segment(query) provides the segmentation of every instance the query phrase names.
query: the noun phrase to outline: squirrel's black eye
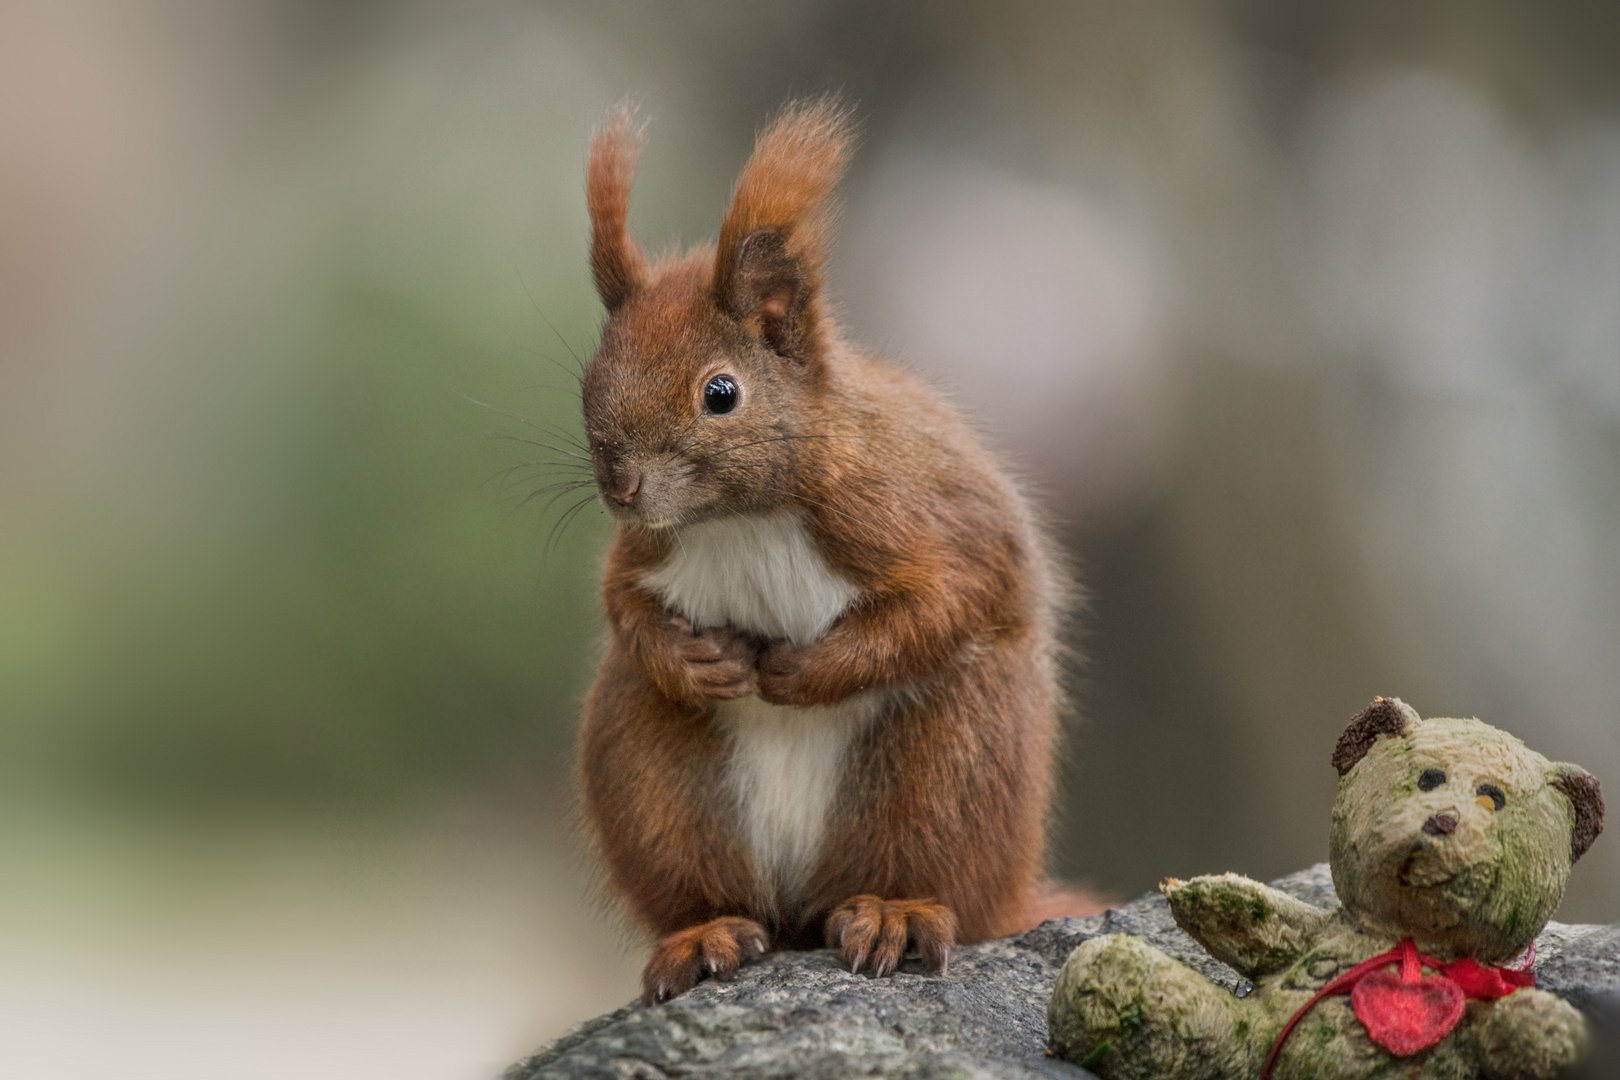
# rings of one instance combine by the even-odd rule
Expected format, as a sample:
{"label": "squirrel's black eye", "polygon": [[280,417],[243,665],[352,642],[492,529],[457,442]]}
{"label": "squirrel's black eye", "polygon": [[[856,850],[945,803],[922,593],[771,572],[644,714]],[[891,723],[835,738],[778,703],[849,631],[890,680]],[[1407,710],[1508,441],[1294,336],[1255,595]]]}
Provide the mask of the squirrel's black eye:
{"label": "squirrel's black eye", "polygon": [[1476,800],[1481,805],[1496,811],[1501,810],[1505,804],[1505,795],[1499,787],[1488,783],[1481,783],[1476,790]]}
{"label": "squirrel's black eye", "polygon": [[703,393],[704,408],[711,414],[725,414],[731,412],[737,406],[739,398],[739,387],[730,375],[717,375],[706,384]]}
{"label": "squirrel's black eye", "polygon": [[1420,775],[1417,786],[1424,792],[1430,791],[1446,782],[1447,778],[1445,773],[1438,769],[1426,769]]}

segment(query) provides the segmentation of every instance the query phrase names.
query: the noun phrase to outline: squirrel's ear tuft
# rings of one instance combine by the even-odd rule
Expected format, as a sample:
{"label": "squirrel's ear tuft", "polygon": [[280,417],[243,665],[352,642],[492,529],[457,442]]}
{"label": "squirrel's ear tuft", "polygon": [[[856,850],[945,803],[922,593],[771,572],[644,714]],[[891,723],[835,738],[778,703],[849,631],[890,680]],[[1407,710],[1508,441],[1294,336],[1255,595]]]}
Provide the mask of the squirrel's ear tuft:
{"label": "squirrel's ear tuft", "polygon": [[1409,724],[1417,719],[1415,712],[1398,698],[1376,697],[1365,710],[1353,717],[1340,737],[1332,756],[1332,765],[1341,777],[1348,773],[1366,754],[1380,735],[1403,735]]}
{"label": "squirrel's ear tuft", "polygon": [[621,306],[647,276],[647,260],[628,231],[628,206],[632,182],[644,135],[644,126],[635,124],[635,107],[627,100],[615,107],[593,133],[588,155],[587,174],[587,201],[592,230],[590,261],[597,292],[610,312]]}
{"label": "squirrel's ear tuft", "polygon": [[1599,783],[1596,778],[1577,766],[1559,763],[1555,768],[1555,777],[1550,784],[1570,800],[1575,813],[1571,842],[1572,863],[1583,855],[1602,831],[1605,808]]}
{"label": "squirrel's ear tuft", "polygon": [[763,342],[777,353],[803,360],[813,359],[821,349],[819,298],[823,268],[831,236],[832,214],[826,201],[847,165],[854,139],[849,110],[831,96],[814,101],[790,104],[756,139],[754,152],[738,180],[731,205],[721,227],[715,263],[714,296],[721,309],[744,324],[753,326]]}

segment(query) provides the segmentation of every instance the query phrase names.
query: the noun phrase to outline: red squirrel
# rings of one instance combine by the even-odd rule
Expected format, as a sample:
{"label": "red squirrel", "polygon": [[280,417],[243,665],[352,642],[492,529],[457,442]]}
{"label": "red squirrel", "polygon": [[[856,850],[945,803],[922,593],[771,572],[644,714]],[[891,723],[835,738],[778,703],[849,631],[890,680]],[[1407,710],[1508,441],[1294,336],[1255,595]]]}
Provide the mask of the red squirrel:
{"label": "red squirrel", "polygon": [[1097,910],[1044,884],[1042,863],[1060,699],[1055,628],[1069,588],[1020,488],[942,398],[914,376],[868,357],[843,340],[822,292],[831,221],[828,199],[852,152],[850,116],[834,101],[792,104],[759,135],[714,245],[649,261],[627,231],[627,206],[642,135],[622,105],[595,132],[588,155],[590,267],[608,318],[582,383],[585,429],[600,499],[618,522],[603,581],[610,636],[588,701],[578,752],[584,815],[612,885],[659,941],[643,976],[643,1000],[658,1003],[769,949],[835,946],[850,969],[884,977],[914,948],[929,968],[944,970],[953,945],[1010,934],[1051,916]]}

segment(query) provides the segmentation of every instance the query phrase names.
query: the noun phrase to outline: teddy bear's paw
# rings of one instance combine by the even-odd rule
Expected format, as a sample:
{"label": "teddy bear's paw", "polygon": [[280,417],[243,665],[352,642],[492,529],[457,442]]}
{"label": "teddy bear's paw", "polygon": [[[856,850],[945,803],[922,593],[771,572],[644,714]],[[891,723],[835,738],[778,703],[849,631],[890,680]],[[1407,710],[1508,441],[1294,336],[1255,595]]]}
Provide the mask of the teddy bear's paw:
{"label": "teddy bear's paw", "polygon": [[703,977],[729,978],[745,959],[763,954],[769,945],[766,931],[755,921],[738,917],[724,917],[682,930],[661,939],[643,974],[643,1004],[650,1006],[661,1003],[690,989]]}
{"label": "teddy bear's paw", "polygon": [[1474,1027],[1482,1073],[1490,1080],[1547,1080],[1565,1073],[1583,1058],[1586,1045],[1585,1025],[1579,1012],[1565,1001],[1545,991],[1527,988],[1515,992],[1491,1005],[1485,1018]]}
{"label": "teddy bear's paw", "polygon": [[865,894],[852,897],[834,910],[826,922],[827,945],[840,950],[844,962],[853,973],[868,969],[874,978],[893,974],[909,945],[915,948],[928,967],[939,972],[946,970],[956,934],[956,919],[950,909],[932,900],[885,900],[875,895]]}

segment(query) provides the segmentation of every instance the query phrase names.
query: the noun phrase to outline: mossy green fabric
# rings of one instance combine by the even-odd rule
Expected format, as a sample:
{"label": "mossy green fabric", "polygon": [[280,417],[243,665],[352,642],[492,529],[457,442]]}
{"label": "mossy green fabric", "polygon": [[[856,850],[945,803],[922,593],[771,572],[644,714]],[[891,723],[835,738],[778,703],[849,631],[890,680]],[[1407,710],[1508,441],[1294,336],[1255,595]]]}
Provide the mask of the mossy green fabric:
{"label": "mossy green fabric", "polygon": [[[1575,811],[1553,783],[1577,768],[1550,762],[1510,735],[1475,720],[1425,720],[1395,700],[1405,718],[1404,732],[1380,735],[1340,780],[1330,840],[1331,868],[1342,907],[1330,912],[1233,873],[1161,883],[1177,924],[1219,959],[1254,981],[1254,991],[1240,999],[1141,940],[1125,935],[1097,936],[1074,950],[1059,975],[1048,1012],[1053,1051],[1109,1080],[1190,1080],[1258,1077],[1284,1024],[1325,985],[1353,966],[1413,936],[1422,952],[1447,961],[1466,956],[1497,965],[1520,953],[1539,934],[1561,897],[1571,868]],[[1380,1077],[1510,1080],[1550,1079],[1578,1061],[1585,1045],[1584,1021],[1573,1007],[1541,989],[1522,989],[1497,1002],[1469,1001],[1461,1023],[1435,1047],[1399,1059],[1370,1039],[1345,995],[1323,999],[1293,1028],[1272,1075],[1279,1080],[1357,1080]]]}

